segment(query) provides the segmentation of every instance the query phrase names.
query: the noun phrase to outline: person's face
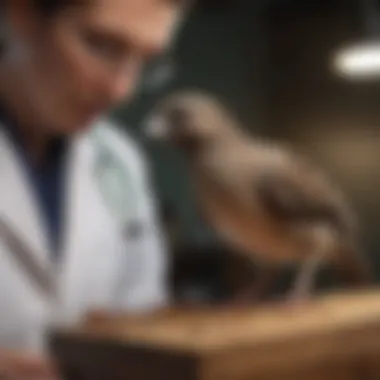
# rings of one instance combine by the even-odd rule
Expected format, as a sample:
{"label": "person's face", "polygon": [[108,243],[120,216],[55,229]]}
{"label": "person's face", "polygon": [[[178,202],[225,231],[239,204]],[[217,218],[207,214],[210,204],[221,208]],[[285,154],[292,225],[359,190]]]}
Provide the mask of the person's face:
{"label": "person's face", "polygon": [[132,95],[144,66],[148,61],[163,52],[168,43],[172,31],[180,15],[180,8],[169,1],[161,0],[93,0],[80,7],[70,7],[47,20],[42,21],[36,13],[16,5],[10,8],[11,39],[9,55],[12,59],[12,65],[17,75],[17,84],[42,122],[52,128],[54,133],[67,134],[83,129],[97,116]]}

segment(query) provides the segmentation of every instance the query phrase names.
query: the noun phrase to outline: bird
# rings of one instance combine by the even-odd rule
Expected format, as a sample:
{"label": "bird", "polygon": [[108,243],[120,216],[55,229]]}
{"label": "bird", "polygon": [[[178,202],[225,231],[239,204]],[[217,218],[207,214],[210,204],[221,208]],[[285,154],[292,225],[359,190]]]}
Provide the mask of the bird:
{"label": "bird", "polygon": [[177,148],[185,156],[196,198],[206,218],[224,242],[260,265],[272,277],[278,268],[290,265],[296,267],[296,275],[288,295],[291,302],[304,302],[311,299],[315,289],[318,270],[327,263],[334,266],[343,281],[352,286],[363,287],[372,283],[372,275],[370,265],[360,246],[358,220],[348,200],[340,187],[332,181],[324,170],[305,155],[297,151],[287,143],[251,134],[225,104],[215,96],[201,90],[185,89],[176,91],[163,97],[153,106],[145,123],[145,132],[151,139],[168,143]]}

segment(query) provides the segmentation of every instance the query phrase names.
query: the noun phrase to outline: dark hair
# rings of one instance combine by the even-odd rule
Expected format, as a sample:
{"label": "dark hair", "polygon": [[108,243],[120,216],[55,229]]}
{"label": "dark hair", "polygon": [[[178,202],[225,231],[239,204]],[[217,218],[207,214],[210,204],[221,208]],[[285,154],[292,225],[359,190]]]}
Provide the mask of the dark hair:
{"label": "dark hair", "polygon": [[42,13],[44,15],[49,16],[54,14],[58,11],[69,6],[78,5],[83,1],[79,0],[34,0],[33,3],[35,9]]}
{"label": "dark hair", "polygon": [[[85,0],[33,0],[34,7],[45,16],[50,16],[63,9],[69,6],[73,6],[82,4]],[[191,1],[187,0],[165,0],[173,4],[181,6],[187,4]]]}

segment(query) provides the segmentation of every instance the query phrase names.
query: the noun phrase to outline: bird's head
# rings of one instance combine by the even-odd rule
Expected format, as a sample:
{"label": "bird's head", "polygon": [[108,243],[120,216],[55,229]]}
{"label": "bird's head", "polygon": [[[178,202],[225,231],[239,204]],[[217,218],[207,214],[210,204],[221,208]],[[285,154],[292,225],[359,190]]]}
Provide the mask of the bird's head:
{"label": "bird's head", "polygon": [[199,148],[215,140],[223,131],[230,119],[226,112],[225,108],[213,97],[205,93],[198,91],[186,91],[182,92],[176,92],[161,100],[153,110],[145,126],[147,135],[155,140],[165,141],[173,144],[183,149],[192,150]]}

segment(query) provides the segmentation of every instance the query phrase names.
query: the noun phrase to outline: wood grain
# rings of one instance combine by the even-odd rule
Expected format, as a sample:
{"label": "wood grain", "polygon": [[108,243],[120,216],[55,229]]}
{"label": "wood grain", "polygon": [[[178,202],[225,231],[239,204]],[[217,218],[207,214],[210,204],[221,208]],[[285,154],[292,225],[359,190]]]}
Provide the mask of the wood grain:
{"label": "wood grain", "polygon": [[133,316],[120,315],[90,318],[82,325],[72,329],[56,331],[53,336],[51,349],[63,367],[76,368],[75,372],[83,375],[77,379],[93,378],[101,372],[108,378],[124,378],[116,373],[133,374],[136,380],[165,379],[240,380],[308,379],[313,380],[355,380],[380,379],[380,366],[378,358],[380,354],[380,290],[375,289],[354,293],[338,293],[319,298],[295,310],[284,304],[276,304],[254,309],[225,309],[207,308],[200,310],[168,310],[149,315]]}

